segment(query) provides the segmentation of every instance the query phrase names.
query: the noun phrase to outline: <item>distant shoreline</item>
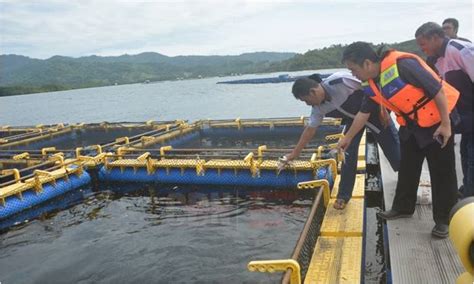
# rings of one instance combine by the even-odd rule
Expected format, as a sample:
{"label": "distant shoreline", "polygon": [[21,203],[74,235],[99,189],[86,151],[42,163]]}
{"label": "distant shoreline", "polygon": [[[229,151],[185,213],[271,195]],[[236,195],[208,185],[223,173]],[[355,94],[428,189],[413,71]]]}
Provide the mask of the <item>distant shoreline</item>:
{"label": "distant shoreline", "polygon": [[[200,56],[168,57],[155,53],[144,53],[132,56],[71,58],[57,56],[46,60],[31,59],[23,56],[15,55],[0,55],[0,60],[4,68],[0,70],[0,97],[87,88],[142,83],[147,83],[205,78],[220,76],[231,76],[235,74],[257,74],[273,72],[289,72],[326,69],[344,67],[340,61],[345,46],[340,44],[320,49],[311,50],[303,54],[262,52],[244,54],[237,56]],[[414,53],[424,57],[415,40],[411,40],[403,42],[386,45],[397,50]],[[374,45],[374,49],[380,47],[382,44]]]}
{"label": "distant shoreline", "polygon": [[[184,79],[176,79],[172,80],[168,79],[159,80],[147,82],[135,82],[123,84],[111,85],[92,85],[75,87],[59,85],[32,86],[0,86],[0,97],[5,97],[25,95],[32,95],[42,93],[64,91],[83,89],[105,87],[109,87],[126,85],[131,84],[151,84],[159,82],[172,81],[181,81],[210,78],[218,76],[211,76],[207,77],[191,77]],[[303,70],[279,71],[271,71],[274,72],[295,72],[315,70],[316,69],[305,69]],[[239,74],[239,76],[243,75],[258,74],[266,74],[269,72],[257,72],[253,73],[245,73]],[[323,69],[340,68],[340,65],[335,67],[328,67]],[[232,75],[224,75],[224,77],[230,76]]]}

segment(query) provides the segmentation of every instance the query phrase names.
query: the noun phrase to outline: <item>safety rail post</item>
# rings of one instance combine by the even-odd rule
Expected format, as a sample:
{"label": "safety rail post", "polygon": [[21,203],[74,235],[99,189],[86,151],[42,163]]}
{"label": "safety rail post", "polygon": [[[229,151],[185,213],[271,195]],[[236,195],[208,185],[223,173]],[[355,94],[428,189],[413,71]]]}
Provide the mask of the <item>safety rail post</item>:
{"label": "safety rail post", "polygon": [[153,144],[151,143],[150,142],[156,139],[156,137],[150,136],[141,136],[140,138],[141,146],[144,147],[145,147],[148,143]]}
{"label": "safety rail post", "polygon": [[117,148],[117,157],[118,155],[117,159],[119,160],[123,159],[123,156],[126,152],[128,148],[126,147],[122,147],[124,146]]}
{"label": "safety rail post", "polygon": [[285,272],[289,269],[291,270],[291,274],[290,281],[291,284],[301,284],[301,269],[299,264],[296,260],[290,259],[285,259],[283,260],[272,260],[254,261],[250,261],[247,266],[248,270],[252,272],[266,272],[273,273],[278,271],[281,272]]}
{"label": "safety rail post", "polygon": [[89,146],[95,148],[97,153],[98,154],[102,154],[103,152],[102,146],[98,144],[95,145]]}
{"label": "safety rail post", "polygon": [[297,185],[298,190],[299,189],[314,189],[322,186],[324,203],[326,207],[328,206],[330,198],[330,188],[329,183],[326,179],[322,179],[320,180],[316,180],[303,182],[299,182]]}
{"label": "safety rail post", "polygon": [[80,147],[77,147],[75,150],[76,158],[80,158],[81,154],[81,150],[84,148]]}
{"label": "safety rail post", "polygon": [[323,160],[317,159],[317,155],[315,154],[313,154],[310,160],[310,162],[315,169],[316,169],[323,166],[329,166],[330,171],[331,169],[332,177],[335,178],[337,174],[337,161],[334,159],[325,159]]}
{"label": "safety rail post", "polygon": [[198,157],[197,156],[196,171],[197,176],[203,176],[205,172],[205,168],[204,166],[206,161],[201,159]]}
{"label": "safety rail post", "polygon": [[120,137],[115,139],[115,143],[121,143],[123,142],[124,144],[128,144],[130,143],[129,138],[130,137],[125,136],[124,137]]}
{"label": "safety rail post", "polygon": [[339,143],[329,143],[331,144],[327,144],[326,143],[325,148],[329,149],[333,149],[337,148],[338,144]]}
{"label": "safety rail post", "polygon": [[253,178],[254,177],[259,175],[259,171],[257,165],[254,161],[254,156],[253,152],[251,152],[243,159],[245,163],[246,163],[249,165],[249,169],[252,174]]}
{"label": "safety rail post", "polygon": [[61,167],[65,169],[66,169],[66,166],[64,162],[64,153],[60,152],[58,153],[57,153],[48,158],[48,160],[53,161],[58,161]]}
{"label": "safety rail post", "polygon": [[173,149],[173,147],[169,145],[170,146],[164,146],[160,147],[160,153],[161,159],[164,159],[165,157],[165,152]]}
{"label": "safety rail post", "polygon": [[9,175],[13,175],[14,177],[15,182],[19,182],[21,178],[19,170],[15,168],[16,169],[9,169],[1,170],[0,173],[2,175],[8,176]]}
{"label": "safety rail post", "polygon": [[266,149],[267,151],[267,147],[266,145],[262,145],[257,148],[258,158],[258,162],[260,165],[263,161],[263,153]]}
{"label": "safety rail post", "polygon": [[327,141],[339,139],[344,137],[344,134],[342,133],[337,133],[339,134],[334,134],[325,136],[325,140]]}
{"label": "safety rail post", "polygon": [[107,158],[113,158],[111,159],[115,158],[112,156],[111,157],[112,153],[105,153],[104,162],[103,161],[104,165],[104,168],[107,170],[111,169],[109,167],[109,159]]}
{"label": "safety rail post", "polygon": [[237,126],[238,131],[239,130],[241,130],[242,125],[241,118],[239,117],[235,119],[235,122]]}
{"label": "safety rail post", "polygon": [[155,168],[153,164],[153,159],[150,157],[149,156],[146,160],[146,164],[147,172],[149,175],[153,174],[155,172]]}
{"label": "safety rail post", "polygon": [[48,151],[49,152],[56,151],[56,148],[54,147],[45,147],[47,148],[42,148],[41,151],[41,153],[44,160],[47,156]]}
{"label": "safety rail post", "polygon": [[89,168],[97,166],[97,164],[103,161],[105,165],[106,161],[106,159],[107,153],[102,153],[95,156],[96,157],[85,156],[81,156],[77,157],[78,161],[86,163],[84,164]]}
{"label": "safety rail post", "polygon": [[150,156],[151,154],[150,152],[146,152],[144,153],[138,157],[137,156],[137,160],[142,162],[147,160]]}
{"label": "safety rail post", "polygon": [[271,121],[269,123],[269,129],[272,130],[275,128],[275,122]]}
{"label": "safety rail post", "polygon": [[41,179],[39,178],[42,176],[52,177],[53,179],[53,183],[55,183],[55,180],[53,175],[49,172],[41,170],[35,170],[34,173],[34,187],[36,192],[40,192],[43,190],[42,183]]}
{"label": "safety rail post", "polygon": [[30,158],[30,154],[28,152],[24,152],[13,156],[12,159],[15,160],[19,160],[28,159]]}
{"label": "safety rail post", "polygon": [[319,159],[321,159],[322,155],[322,152],[324,148],[323,146],[319,146],[317,149],[316,155],[317,154],[316,158]]}
{"label": "safety rail post", "polygon": [[148,122],[147,120],[145,124],[148,126],[150,126],[155,122],[153,120],[148,120]]}

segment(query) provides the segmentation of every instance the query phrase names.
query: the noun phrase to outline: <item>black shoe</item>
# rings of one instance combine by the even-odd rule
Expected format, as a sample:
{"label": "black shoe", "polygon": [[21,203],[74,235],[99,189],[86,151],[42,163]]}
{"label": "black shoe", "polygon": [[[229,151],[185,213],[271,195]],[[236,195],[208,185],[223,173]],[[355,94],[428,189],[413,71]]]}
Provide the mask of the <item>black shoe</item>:
{"label": "black shoe", "polygon": [[447,238],[449,234],[449,229],[448,225],[444,224],[436,224],[433,229],[432,231],[432,235],[439,238]]}
{"label": "black shoe", "polygon": [[377,215],[379,217],[386,220],[392,220],[402,218],[408,218],[412,216],[412,214],[408,214],[404,213],[394,210],[387,210],[389,211],[378,212]]}

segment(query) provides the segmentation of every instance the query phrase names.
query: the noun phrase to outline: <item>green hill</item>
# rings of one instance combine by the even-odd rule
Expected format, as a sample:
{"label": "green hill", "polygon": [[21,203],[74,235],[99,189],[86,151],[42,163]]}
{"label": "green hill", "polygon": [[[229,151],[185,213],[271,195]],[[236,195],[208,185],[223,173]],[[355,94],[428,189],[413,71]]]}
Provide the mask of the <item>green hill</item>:
{"label": "green hill", "polygon": [[182,56],[170,57],[157,53],[148,52],[135,55],[125,55],[110,57],[91,56],[76,58],[60,56],[54,56],[46,60],[34,59],[17,55],[0,55],[0,95],[10,95],[55,90],[124,84],[154,81],[196,78],[223,75],[229,75],[233,73],[256,73],[263,67],[268,67],[271,63],[281,61],[293,57],[296,53],[286,53],[264,52],[247,53],[236,56]]}
{"label": "green hill", "polygon": [[[320,49],[311,50],[303,54],[289,53],[263,52],[247,53],[236,56],[179,56],[171,57],[152,52],[147,52],[135,55],[128,55],[101,57],[95,55],[77,58],[56,56],[43,60],[17,55],[0,55],[0,96],[62,90],[70,89],[156,81],[196,78],[215,76],[224,76],[234,74],[308,70],[343,67],[340,61],[345,45],[333,45]],[[404,51],[421,54],[414,40],[401,43],[389,44],[388,46]]]}
{"label": "green hill", "polygon": [[[284,71],[292,71],[309,70],[333,68],[337,68],[344,67],[341,61],[343,51],[347,45],[332,45],[332,46],[319,49],[311,50],[303,54],[297,54],[292,58],[279,62],[272,63],[265,71],[271,72]],[[402,51],[414,53],[420,56],[424,57],[415,40],[405,41],[405,42],[389,44],[383,44],[390,48],[393,48]],[[376,49],[379,48],[382,44],[372,46]]]}

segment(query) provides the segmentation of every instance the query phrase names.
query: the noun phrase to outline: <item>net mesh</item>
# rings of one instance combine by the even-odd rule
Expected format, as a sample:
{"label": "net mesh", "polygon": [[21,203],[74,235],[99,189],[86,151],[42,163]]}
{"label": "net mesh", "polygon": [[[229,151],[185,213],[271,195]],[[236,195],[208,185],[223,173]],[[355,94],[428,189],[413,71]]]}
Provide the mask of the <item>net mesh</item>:
{"label": "net mesh", "polygon": [[[296,245],[293,253],[291,258],[295,260],[299,263],[301,271],[301,278],[304,279],[306,275],[309,266],[316,242],[320,234],[320,230],[325,211],[324,202],[322,196],[322,191],[320,188],[316,194],[316,195],[309,215],[299,239]],[[291,270],[288,270],[283,276],[282,283],[290,283]]]}

